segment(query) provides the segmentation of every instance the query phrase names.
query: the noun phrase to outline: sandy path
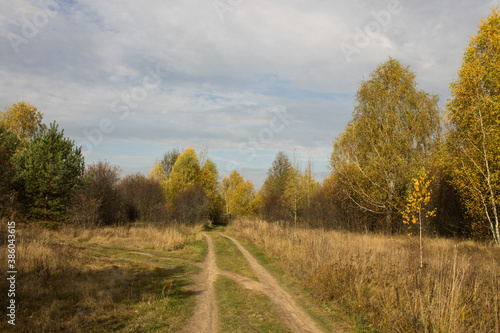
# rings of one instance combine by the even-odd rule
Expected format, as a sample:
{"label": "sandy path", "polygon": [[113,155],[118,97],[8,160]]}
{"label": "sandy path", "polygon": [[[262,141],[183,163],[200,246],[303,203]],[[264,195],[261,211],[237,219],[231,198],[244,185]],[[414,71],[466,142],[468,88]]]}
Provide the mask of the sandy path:
{"label": "sandy path", "polygon": [[204,261],[201,265],[202,271],[194,277],[194,292],[197,294],[194,315],[190,318],[188,322],[181,332],[190,333],[213,333],[217,332],[217,308],[214,291],[214,282],[218,271],[215,260],[215,252],[213,242],[211,237],[203,233],[207,241],[208,247],[208,253]]}
{"label": "sandy path", "polygon": [[282,320],[293,332],[300,333],[318,333],[323,332],[318,329],[314,321],[297,305],[293,299],[264,268],[255,259],[238,241],[228,236],[221,234],[223,236],[233,241],[250,265],[254,273],[260,282],[255,281],[251,279],[231,272],[218,269],[216,265],[215,252],[212,238],[208,235],[203,233],[207,241],[208,247],[208,253],[204,261],[200,266],[203,270],[194,277],[194,284],[193,291],[197,294],[195,310],[193,315],[181,332],[186,333],[216,333],[218,328],[217,321],[218,314],[213,285],[218,274],[228,277],[241,285],[247,289],[261,292],[267,295],[275,307]]}
{"label": "sandy path", "polygon": [[310,332],[322,332],[317,326],[315,322],[300,308],[296,304],[292,297],[283,289],[264,267],[259,264],[256,260],[238,241],[228,236],[222,235],[233,241],[249,263],[256,276],[259,279],[262,291],[267,295],[274,305],[283,322],[290,327],[293,332],[301,333]]}

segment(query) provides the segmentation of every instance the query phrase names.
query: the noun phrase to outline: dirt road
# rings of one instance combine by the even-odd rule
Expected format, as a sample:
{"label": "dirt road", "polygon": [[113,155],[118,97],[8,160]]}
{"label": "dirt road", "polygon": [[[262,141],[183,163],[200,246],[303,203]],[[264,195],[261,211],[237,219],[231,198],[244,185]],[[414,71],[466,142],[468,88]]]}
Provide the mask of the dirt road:
{"label": "dirt road", "polygon": [[208,247],[208,253],[204,261],[201,265],[202,271],[194,277],[194,291],[197,295],[196,300],[196,304],[194,314],[188,322],[181,332],[190,333],[213,333],[217,332],[217,308],[214,291],[214,284],[216,276],[218,272],[215,259],[215,252],[213,242],[211,237],[203,233],[207,241]]}
{"label": "dirt road", "polygon": [[182,331],[186,333],[192,332],[196,333],[201,332],[217,333],[217,307],[215,299],[213,284],[217,274],[223,275],[235,281],[247,289],[262,292],[268,296],[283,321],[293,332],[301,333],[312,332],[310,333],[322,332],[311,318],[297,305],[293,299],[278,283],[269,273],[266,269],[259,264],[255,259],[237,240],[222,234],[221,235],[233,241],[250,265],[260,282],[229,272],[220,270],[216,266],[214,245],[211,237],[204,233],[208,244],[208,254],[204,262],[201,264],[202,270],[194,279],[195,286],[194,289],[197,294],[197,302],[194,314]]}

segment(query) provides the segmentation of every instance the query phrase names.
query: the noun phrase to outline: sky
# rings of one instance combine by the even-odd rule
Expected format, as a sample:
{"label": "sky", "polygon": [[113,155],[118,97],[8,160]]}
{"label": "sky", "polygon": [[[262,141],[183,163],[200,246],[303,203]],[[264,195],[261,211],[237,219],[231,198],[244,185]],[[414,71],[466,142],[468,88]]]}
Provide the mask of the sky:
{"label": "sky", "polygon": [[361,81],[391,56],[416,73],[419,89],[440,96],[440,105],[443,109],[449,96],[449,85],[456,77],[465,49],[481,22],[500,1],[474,0],[411,1],[407,0],[344,1],[308,0],[145,0],[141,1],[93,0],[0,0],[0,104],[2,108],[23,100],[32,103],[44,114],[44,123],[57,122],[67,136],[81,146],[87,165],[103,160],[120,167],[123,175],[140,172],[147,175],[157,160],[170,149],[194,147],[198,152],[206,149],[209,158],[217,164],[221,179],[235,169],[260,188],[278,151],[283,150],[302,167],[312,160],[318,182],[328,175],[328,162],[334,140],[350,120],[355,103],[354,98]]}

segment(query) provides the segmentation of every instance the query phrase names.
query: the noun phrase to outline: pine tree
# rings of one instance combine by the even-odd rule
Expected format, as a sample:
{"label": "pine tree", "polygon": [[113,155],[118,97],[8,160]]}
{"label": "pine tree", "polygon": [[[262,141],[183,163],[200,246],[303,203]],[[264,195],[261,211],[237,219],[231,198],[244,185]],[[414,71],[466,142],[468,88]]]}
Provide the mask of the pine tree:
{"label": "pine tree", "polygon": [[58,131],[58,125],[54,122],[42,136],[35,137],[26,150],[20,153],[16,158],[17,171],[16,178],[22,188],[22,207],[26,217],[41,219],[48,221],[61,220],[65,218],[65,213],[71,191],[81,180],[84,170],[84,159],[81,153],[81,147],[75,147],[74,142],[64,137],[64,131]]}

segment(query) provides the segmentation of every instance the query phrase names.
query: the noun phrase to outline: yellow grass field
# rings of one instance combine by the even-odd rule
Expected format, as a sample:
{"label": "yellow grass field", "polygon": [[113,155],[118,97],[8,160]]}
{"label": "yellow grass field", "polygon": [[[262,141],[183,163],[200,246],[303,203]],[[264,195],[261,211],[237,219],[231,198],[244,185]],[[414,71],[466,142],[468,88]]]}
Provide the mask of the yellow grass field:
{"label": "yellow grass field", "polygon": [[424,268],[420,269],[418,239],[413,237],[353,234],[331,231],[288,228],[279,223],[269,223],[256,219],[237,219],[229,226],[228,232],[254,245],[266,254],[276,258],[282,271],[295,278],[316,297],[319,303],[327,307],[339,309],[358,323],[358,329],[365,327],[367,331],[393,332],[499,332],[500,248],[476,243],[441,239],[424,239]]}
{"label": "yellow grass field", "polygon": [[[190,263],[202,260],[206,249],[200,232],[201,227],[172,226],[162,229],[147,225],[136,224],[130,227],[109,227],[90,229],[64,226],[57,230],[18,226],[16,231],[17,271],[16,301],[17,305],[16,329],[25,332],[69,331],[74,332],[106,332],[113,331],[134,332],[153,331],[168,332],[178,330],[192,314],[196,297],[189,291],[190,277],[198,268]],[[1,245],[0,262],[7,263],[6,243]],[[0,332],[11,328],[5,319],[0,324]],[[7,284],[2,280],[1,289],[2,295],[7,295]]]}

